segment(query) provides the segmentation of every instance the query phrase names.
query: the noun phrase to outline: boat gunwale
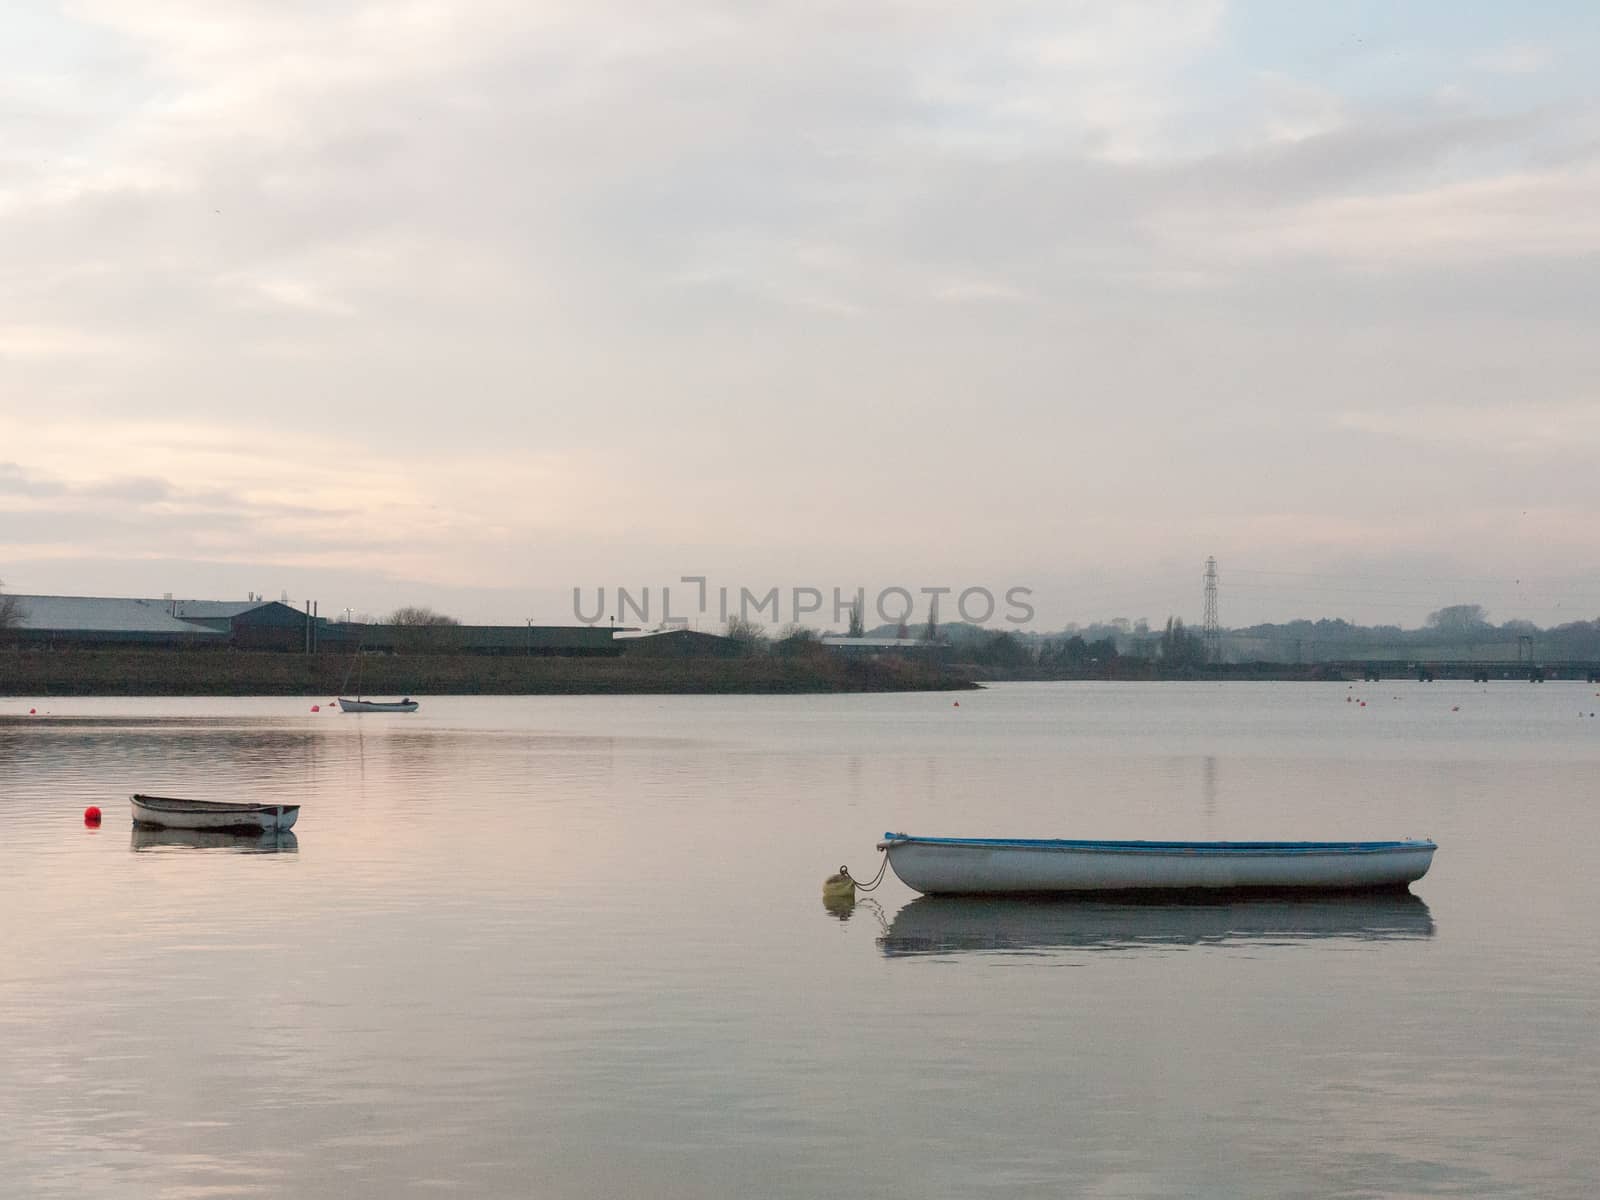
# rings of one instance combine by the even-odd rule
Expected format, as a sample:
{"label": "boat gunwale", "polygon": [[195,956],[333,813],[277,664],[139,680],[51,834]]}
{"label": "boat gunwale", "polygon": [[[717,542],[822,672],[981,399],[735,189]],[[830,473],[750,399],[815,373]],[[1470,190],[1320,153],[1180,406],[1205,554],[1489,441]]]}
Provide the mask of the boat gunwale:
{"label": "boat gunwale", "polygon": [[300,804],[265,804],[254,802],[230,802],[206,801],[175,797],[166,797],[135,793],[129,797],[133,804],[154,811],[208,813],[219,815],[265,813],[281,816],[292,810],[299,810]]}
{"label": "boat gunwale", "polygon": [[1081,853],[1195,857],[1200,856],[1232,857],[1337,855],[1434,852],[1438,845],[1429,839],[1367,842],[1232,842],[979,838],[920,837],[887,831],[877,848],[886,851],[909,845],[990,850],[1010,849]]}

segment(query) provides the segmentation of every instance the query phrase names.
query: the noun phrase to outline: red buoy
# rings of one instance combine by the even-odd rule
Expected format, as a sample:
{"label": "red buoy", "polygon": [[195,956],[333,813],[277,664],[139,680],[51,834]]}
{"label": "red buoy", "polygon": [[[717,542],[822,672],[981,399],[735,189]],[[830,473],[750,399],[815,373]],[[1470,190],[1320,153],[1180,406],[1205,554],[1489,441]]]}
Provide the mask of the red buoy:
{"label": "red buoy", "polygon": [[959,701],[957,701],[952,703],[954,707],[959,707]]}
{"label": "red buoy", "polygon": [[35,709],[37,708],[30,708],[29,713],[29,715],[36,715],[37,710]]}
{"label": "red buoy", "polygon": [[92,827],[96,827],[101,824],[102,816],[101,810],[95,806],[88,806],[84,812],[84,822],[86,826]]}
{"label": "red buoy", "polygon": [[310,711],[314,713],[320,712],[320,705],[312,705]]}

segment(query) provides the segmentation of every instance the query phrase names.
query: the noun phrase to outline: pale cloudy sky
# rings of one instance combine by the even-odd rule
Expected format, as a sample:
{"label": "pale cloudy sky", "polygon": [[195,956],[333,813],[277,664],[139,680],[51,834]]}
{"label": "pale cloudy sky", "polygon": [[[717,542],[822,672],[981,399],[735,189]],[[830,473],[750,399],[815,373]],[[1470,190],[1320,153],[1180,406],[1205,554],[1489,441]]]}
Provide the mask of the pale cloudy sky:
{"label": "pale cloudy sky", "polygon": [[1545,624],[1600,614],[1600,343],[1594,322],[1600,271],[1600,20],[1590,4],[1348,3],[540,3],[527,0],[89,0],[4,6],[0,29],[0,576],[11,591],[318,598],[323,613],[429,602],[477,621],[570,620],[572,587],[660,586],[692,573],[731,587],[1031,586],[1040,627],[1112,616],[1198,619],[1202,560],[1221,561],[1223,624],[1324,615],[1413,624],[1444,603],[1473,601]]}

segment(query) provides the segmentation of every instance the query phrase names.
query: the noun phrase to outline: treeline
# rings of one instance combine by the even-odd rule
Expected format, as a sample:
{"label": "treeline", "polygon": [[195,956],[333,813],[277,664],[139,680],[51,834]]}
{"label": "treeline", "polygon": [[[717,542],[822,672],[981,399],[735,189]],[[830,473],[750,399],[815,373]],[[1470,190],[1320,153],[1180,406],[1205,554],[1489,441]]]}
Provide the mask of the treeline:
{"label": "treeline", "polygon": [[1495,623],[1481,604],[1459,604],[1434,611],[1421,628],[1407,629],[1394,625],[1365,626],[1341,619],[1298,620],[1280,623],[1266,623],[1226,631],[1225,640],[1235,657],[1254,649],[1258,651],[1295,647],[1305,658],[1426,657],[1431,653],[1453,652],[1514,659],[1524,652],[1541,661],[1600,661],[1600,620],[1574,620],[1545,628],[1521,618]]}
{"label": "treeline", "polygon": [[[1096,625],[1052,634],[1020,630],[995,630],[961,622],[939,626],[936,636],[938,657],[946,663],[1020,670],[1035,668],[1047,672],[1092,672],[1121,663],[1188,667],[1202,664],[1206,657],[1203,639],[1177,617],[1171,617],[1160,632],[1151,632],[1146,622]],[[871,637],[893,637],[901,632],[896,626],[882,626],[865,635]]]}
{"label": "treeline", "polygon": [[[1072,669],[1086,669],[1121,658],[1113,639],[1105,637],[1092,642],[1076,635],[1053,641],[1043,640],[1033,634],[994,631],[964,624],[940,627],[918,626],[916,635],[908,635],[902,627],[891,626],[869,633],[864,631],[850,636],[910,640],[928,648],[928,659],[949,665],[969,665],[1014,669],[1033,667]],[[770,637],[761,625],[734,617],[725,625],[726,636],[740,644],[747,656],[771,655],[781,658],[817,658],[836,657],[835,653],[821,644],[821,634],[809,627],[792,623]]]}
{"label": "treeline", "polygon": [[1123,666],[1159,666],[1166,670],[1199,667],[1208,660],[1203,640],[1177,618],[1171,618],[1153,642],[1132,653],[1119,650],[1115,637],[1107,635],[1091,641],[1081,635],[1029,636],[1003,631],[987,631],[984,636],[953,640],[943,652],[943,660],[950,663],[1018,670],[1033,668],[1045,673],[1099,673]]}
{"label": "treeline", "polygon": [[[1577,620],[1545,628],[1521,619],[1494,623],[1481,605],[1463,604],[1436,609],[1421,628],[1406,629],[1396,625],[1362,625],[1338,618],[1268,623],[1220,630],[1216,656],[1221,663],[1280,662],[1445,657],[1578,662],[1600,661],[1600,620]],[[1075,670],[1111,663],[1155,665],[1163,669],[1197,667],[1210,661],[1200,632],[1176,616],[1157,629],[1146,620],[1119,619],[1069,627],[1058,632],[1000,631],[957,622],[939,628],[945,661],[1014,668],[1037,667],[1042,671]],[[884,625],[867,636],[893,636],[896,628]]]}

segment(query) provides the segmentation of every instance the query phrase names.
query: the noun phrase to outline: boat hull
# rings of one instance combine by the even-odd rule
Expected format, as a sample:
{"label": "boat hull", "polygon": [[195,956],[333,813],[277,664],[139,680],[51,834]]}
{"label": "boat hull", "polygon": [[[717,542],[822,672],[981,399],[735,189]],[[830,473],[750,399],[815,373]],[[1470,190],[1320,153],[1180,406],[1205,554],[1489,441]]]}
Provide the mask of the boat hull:
{"label": "boat hull", "polygon": [[999,839],[916,838],[889,833],[881,844],[896,875],[912,889],[929,895],[1263,891],[1404,889],[1427,873],[1436,845],[1429,841],[1314,843],[1141,842]]}
{"label": "boat hull", "polygon": [[131,797],[133,819],[136,825],[170,829],[237,832],[284,832],[292,828],[298,817],[300,805],[211,802],[136,794]]}
{"label": "boat hull", "polygon": [[369,701],[339,697],[337,703],[342,712],[351,713],[407,713],[416,711],[419,706],[417,701],[389,702]]}

